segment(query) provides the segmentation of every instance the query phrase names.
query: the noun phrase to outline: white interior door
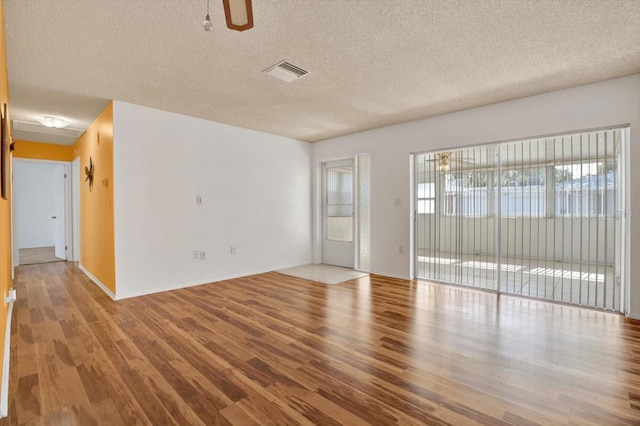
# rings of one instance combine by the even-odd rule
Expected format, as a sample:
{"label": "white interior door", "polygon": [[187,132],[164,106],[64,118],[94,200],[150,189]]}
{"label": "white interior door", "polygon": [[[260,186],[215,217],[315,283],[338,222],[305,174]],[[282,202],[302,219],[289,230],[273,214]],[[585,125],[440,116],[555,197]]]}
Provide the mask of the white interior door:
{"label": "white interior door", "polygon": [[62,164],[55,167],[54,178],[55,183],[54,188],[55,199],[54,206],[54,211],[52,217],[55,231],[55,257],[66,260],[67,256],[66,252],[67,247],[66,242],[66,205],[65,192],[66,188],[65,175],[65,168]]}
{"label": "white interior door", "polygon": [[353,159],[337,161],[324,164],[323,171],[323,230],[322,261],[326,264],[353,268],[355,256],[354,235],[354,198]]}

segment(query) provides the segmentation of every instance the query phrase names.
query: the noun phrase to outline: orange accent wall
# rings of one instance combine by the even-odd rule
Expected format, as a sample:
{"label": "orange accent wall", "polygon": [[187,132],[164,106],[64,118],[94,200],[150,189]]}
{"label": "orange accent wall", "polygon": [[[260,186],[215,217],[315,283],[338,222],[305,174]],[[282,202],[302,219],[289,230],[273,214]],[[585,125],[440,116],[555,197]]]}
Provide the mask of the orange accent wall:
{"label": "orange accent wall", "polygon": [[[80,262],[83,267],[115,294],[116,290],[115,275],[113,182],[113,103],[111,102],[73,146],[73,158],[80,157],[80,163]],[[89,166],[91,157],[94,168],[94,177],[92,191],[85,179],[85,167]]]}
{"label": "orange accent wall", "polygon": [[66,161],[71,162],[74,158],[74,150],[72,146],[61,145],[45,143],[33,142],[29,141],[15,140],[15,150],[13,154],[13,158],[20,158],[35,159],[59,161]]}
{"label": "orange accent wall", "polygon": [[[12,264],[11,241],[11,198],[9,193],[8,200],[0,199],[0,296],[4,301],[4,295],[12,285]],[[4,0],[0,0],[0,105],[4,103],[9,103],[8,80],[5,40],[4,15]],[[5,335],[8,307],[4,303],[0,302],[0,367],[4,364],[4,353]],[[2,380],[2,369],[0,368],[0,380]]]}

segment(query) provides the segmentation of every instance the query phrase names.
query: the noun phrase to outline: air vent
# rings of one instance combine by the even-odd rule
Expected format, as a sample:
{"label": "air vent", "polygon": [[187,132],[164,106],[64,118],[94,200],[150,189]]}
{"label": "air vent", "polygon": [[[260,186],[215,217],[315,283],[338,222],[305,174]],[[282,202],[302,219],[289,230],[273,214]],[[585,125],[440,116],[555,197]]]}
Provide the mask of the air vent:
{"label": "air vent", "polygon": [[271,76],[287,82],[291,82],[309,73],[309,72],[301,68],[286,61],[282,61],[264,70],[265,73]]}

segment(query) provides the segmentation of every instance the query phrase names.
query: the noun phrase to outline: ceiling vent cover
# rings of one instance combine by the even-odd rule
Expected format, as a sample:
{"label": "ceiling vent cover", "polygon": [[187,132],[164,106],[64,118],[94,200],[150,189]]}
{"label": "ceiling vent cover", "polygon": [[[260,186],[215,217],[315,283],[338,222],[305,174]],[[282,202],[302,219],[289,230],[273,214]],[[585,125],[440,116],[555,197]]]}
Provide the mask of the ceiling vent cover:
{"label": "ceiling vent cover", "polygon": [[271,76],[287,82],[291,82],[296,80],[301,77],[309,73],[309,72],[299,67],[288,62],[284,60],[264,70],[265,73]]}

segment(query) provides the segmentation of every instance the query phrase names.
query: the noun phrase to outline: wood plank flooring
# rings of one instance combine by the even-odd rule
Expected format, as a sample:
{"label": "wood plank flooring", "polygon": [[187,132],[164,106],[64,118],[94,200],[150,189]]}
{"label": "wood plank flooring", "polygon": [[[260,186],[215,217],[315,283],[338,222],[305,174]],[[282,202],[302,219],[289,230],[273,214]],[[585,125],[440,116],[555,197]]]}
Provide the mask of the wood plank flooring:
{"label": "wood plank flooring", "polygon": [[491,425],[640,425],[640,324],[617,315],[421,282],[372,276],[329,287],[275,273],[269,273],[115,302],[111,301],[71,262],[24,266],[18,268],[16,283],[18,294],[12,326],[10,416],[0,421],[0,425],[131,425],[135,424],[222,425],[368,424]]}

